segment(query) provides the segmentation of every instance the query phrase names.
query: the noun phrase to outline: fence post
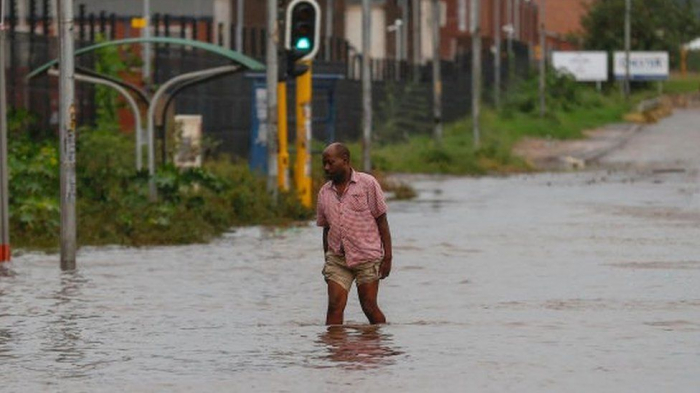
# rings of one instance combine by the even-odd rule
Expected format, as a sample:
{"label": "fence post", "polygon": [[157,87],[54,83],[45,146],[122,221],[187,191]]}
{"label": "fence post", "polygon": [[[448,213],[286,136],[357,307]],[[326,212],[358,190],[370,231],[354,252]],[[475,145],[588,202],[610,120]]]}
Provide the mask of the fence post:
{"label": "fence post", "polygon": [[79,34],[79,38],[81,45],[85,40],[85,23],[86,17],[85,19],[86,11],[86,5],[84,4],[80,4],[79,9],[78,26]]}

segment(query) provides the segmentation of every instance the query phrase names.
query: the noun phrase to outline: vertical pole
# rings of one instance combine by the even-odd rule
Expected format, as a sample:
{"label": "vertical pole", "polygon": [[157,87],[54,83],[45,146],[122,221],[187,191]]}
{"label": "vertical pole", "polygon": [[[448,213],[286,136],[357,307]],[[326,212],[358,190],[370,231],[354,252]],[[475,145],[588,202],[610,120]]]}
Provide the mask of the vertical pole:
{"label": "vertical pole", "polygon": [[514,4],[513,8],[514,12],[513,19],[514,37],[519,41],[521,41],[521,30],[520,26],[521,24],[520,20],[521,16],[521,9],[520,0],[514,0]]}
{"label": "vertical pole", "polygon": [[267,189],[273,196],[276,201],[278,193],[277,184],[277,158],[278,152],[277,147],[278,129],[277,131],[278,101],[277,93],[278,73],[278,49],[279,37],[278,14],[277,0],[267,0],[267,25],[266,46],[266,64],[267,108],[267,150],[268,158]]}
{"label": "vertical pole", "polygon": [[402,50],[402,29],[403,21],[399,20],[395,21],[394,25],[396,29],[394,32],[395,34],[395,78],[398,82],[400,79],[401,62]]}
{"label": "vertical pole", "polygon": [[370,155],[371,145],[372,117],[371,75],[370,74],[371,20],[370,0],[362,0],[362,89],[363,111],[363,169],[366,173],[371,171],[371,159]]}
{"label": "vertical pole", "polygon": [[624,37],[625,53],[625,65],[624,88],[624,93],[625,99],[629,99],[630,94],[631,90],[630,81],[630,58],[631,36],[631,0],[626,0],[625,5]]}
{"label": "vertical pole", "polygon": [[244,48],[243,47],[243,34],[244,12],[244,6],[245,0],[237,0],[236,23],[236,41],[235,45],[236,51],[242,53]]}
{"label": "vertical pole", "polygon": [[515,67],[515,63],[513,47],[513,37],[514,33],[513,24],[513,0],[506,0],[507,4],[506,17],[508,27],[507,34],[507,46],[508,68],[508,82],[510,86],[513,86],[514,81]]}
{"label": "vertical pole", "polygon": [[297,77],[296,84],[296,116],[297,120],[296,125],[296,151],[295,182],[299,198],[302,204],[307,207],[311,207],[312,186],[311,181],[311,157],[312,125],[312,76],[311,61],[301,62],[309,67],[309,71]]}
{"label": "vertical pole", "polygon": [[[433,106],[434,128],[434,137],[437,144],[441,144],[442,140],[442,104],[442,91],[441,68],[440,43],[440,0],[433,0],[432,5],[432,34],[433,56]],[[398,30],[397,35],[398,38]]]}
{"label": "vertical pole", "polygon": [[59,73],[59,96],[60,100],[59,121],[60,147],[60,158],[61,230],[60,237],[61,249],[60,264],[62,270],[73,270],[76,266],[76,198],[77,194],[75,169],[76,161],[76,129],[74,63],[74,39],[73,0],[59,0]]}
{"label": "vertical pole", "polygon": [[325,43],[324,58],[328,63],[331,59],[331,38],[333,34],[333,18],[334,0],[327,0],[326,3],[325,29]]}
{"label": "vertical pole", "polygon": [[413,34],[413,59],[414,65],[413,70],[414,74],[413,77],[415,82],[418,82],[420,78],[420,67],[422,63],[422,45],[421,38],[422,40],[421,5],[421,0],[412,0]]}
{"label": "vertical pole", "polygon": [[[147,91],[150,91],[151,77],[151,47],[150,43],[143,43],[143,78],[145,86]],[[150,12],[150,0],[144,0],[143,7],[143,17],[145,21],[145,26],[144,26],[142,35],[144,39],[149,39],[151,35],[150,32],[151,19]]]}
{"label": "vertical pole", "polygon": [[480,4],[481,0],[472,0],[471,5],[471,17],[472,59],[472,110],[473,132],[473,138],[474,146],[478,147],[480,143],[480,111],[481,89],[481,41],[480,18]]}
{"label": "vertical pole", "polygon": [[5,72],[6,66],[6,27],[4,22],[5,18],[5,5],[6,1],[0,0],[0,200],[0,262],[5,262],[10,261],[11,257],[9,231],[9,186],[7,132],[6,79]]}
{"label": "vertical pole", "polygon": [[539,81],[540,117],[544,118],[546,110],[545,94],[546,84],[546,59],[547,55],[546,40],[546,28],[545,24],[546,8],[546,0],[540,0],[540,48],[539,71],[540,76]]}
{"label": "vertical pole", "polygon": [[494,39],[495,43],[494,48],[494,72],[495,76],[494,89],[494,102],[496,109],[500,109],[501,78],[501,20],[500,16],[501,6],[501,0],[493,0],[494,6]]}
{"label": "vertical pole", "polygon": [[408,39],[409,15],[409,9],[408,0],[401,0],[401,5],[402,9],[401,11],[402,15],[401,20],[402,20],[401,31],[401,41],[403,44],[401,48],[401,60],[408,60]]}
{"label": "vertical pole", "polygon": [[287,110],[287,88],[286,81],[282,81],[277,83],[278,97],[278,144],[279,145],[277,183],[280,190],[289,191],[289,164],[288,141]]}

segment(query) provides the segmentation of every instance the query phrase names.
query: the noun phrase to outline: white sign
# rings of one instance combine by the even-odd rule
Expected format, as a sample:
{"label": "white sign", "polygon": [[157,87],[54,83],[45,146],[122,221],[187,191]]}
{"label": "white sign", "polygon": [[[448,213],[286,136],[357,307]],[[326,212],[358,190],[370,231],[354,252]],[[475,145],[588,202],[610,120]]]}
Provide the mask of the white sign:
{"label": "white sign", "polygon": [[559,73],[567,73],[572,75],[576,81],[583,82],[595,82],[608,80],[608,57],[607,52],[601,51],[578,51],[558,52],[554,51],[552,57],[553,66]]}
{"label": "white sign", "polygon": [[[669,78],[669,57],[668,52],[636,52],[630,52],[630,80],[642,81],[665,80]],[[625,79],[625,64],[626,66],[625,52],[614,52],[614,73],[617,80]]]}

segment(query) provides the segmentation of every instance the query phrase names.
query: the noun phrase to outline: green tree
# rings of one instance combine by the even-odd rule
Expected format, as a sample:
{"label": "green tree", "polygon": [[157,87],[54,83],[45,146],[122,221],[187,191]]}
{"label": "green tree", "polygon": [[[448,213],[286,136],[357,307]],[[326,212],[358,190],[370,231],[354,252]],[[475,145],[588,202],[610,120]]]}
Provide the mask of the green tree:
{"label": "green tree", "polygon": [[[700,22],[696,16],[694,2],[690,0],[632,0],[631,19],[631,50],[651,50],[668,51],[672,68],[678,64],[680,49],[681,45],[700,35]],[[625,0],[598,0],[591,4],[587,15],[583,17],[582,22],[584,33],[584,48],[592,50],[618,51],[624,49],[624,24]]]}

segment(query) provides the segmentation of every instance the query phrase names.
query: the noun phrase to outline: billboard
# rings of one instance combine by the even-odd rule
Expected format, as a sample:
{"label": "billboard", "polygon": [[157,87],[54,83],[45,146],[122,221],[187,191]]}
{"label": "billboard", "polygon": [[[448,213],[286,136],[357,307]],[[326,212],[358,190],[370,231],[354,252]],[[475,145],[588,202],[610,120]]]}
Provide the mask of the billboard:
{"label": "billboard", "polygon": [[[630,79],[634,81],[654,81],[665,80],[669,78],[669,57],[668,52],[649,52],[635,51],[630,53]],[[614,71],[615,79],[620,80],[625,79],[625,52],[619,51],[614,52]]]}
{"label": "billboard", "polygon": [[596,82],[608,80],[608,57],[607,52],[601,51],[573,51],[561,52],[555,51],[552,55],[552,63],[554,68],[561,73],[570,73],[578,82]]}

